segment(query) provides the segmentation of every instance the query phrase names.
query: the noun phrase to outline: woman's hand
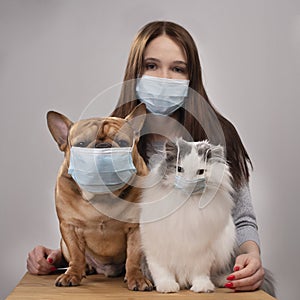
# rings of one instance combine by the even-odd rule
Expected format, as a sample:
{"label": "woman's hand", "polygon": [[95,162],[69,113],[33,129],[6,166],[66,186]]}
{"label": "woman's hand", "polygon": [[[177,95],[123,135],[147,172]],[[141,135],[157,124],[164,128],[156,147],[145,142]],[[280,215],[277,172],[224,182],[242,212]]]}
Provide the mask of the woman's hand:
{"label": "woman's hand", "polygon": [[46,248],[47,247],[41,246],[36,246],[32,251],[28,253],[27,264],[27,269],[29,273],[36,275],[45,275],[50,273],[56,270],[57,265],[59,267],[62,262],[62,254],[60,249],[55,250]]}
{"label": "woman's hand", "polygon": [[258,289],[261,285],[263,281],[265,272],[264,271],[261,260],[258,246],[253,241],[249,241],[244,243],[241,247],[241,251],[245,253],[237,256],[234,267],[234,272],[227,277],[228,283],[225,284],[225,287],[233,289],[237,291],[252,291]]}

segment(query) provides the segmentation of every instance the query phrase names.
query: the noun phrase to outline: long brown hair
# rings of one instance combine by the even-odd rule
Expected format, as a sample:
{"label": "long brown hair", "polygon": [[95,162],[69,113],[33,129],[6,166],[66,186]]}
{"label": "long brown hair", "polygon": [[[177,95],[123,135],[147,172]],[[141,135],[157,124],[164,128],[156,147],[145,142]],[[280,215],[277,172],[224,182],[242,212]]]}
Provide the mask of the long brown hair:
{"label": "long brown hair", "polygon": [[[133,43],[131,48],[123,81],[127,83],[123,85],[119,101],[115,109],[111,115],[123,118],[130,113],[134,107],[140,103],[136,98],[135,87],[135,79],[139,77],[143,73],[144,69],[143,55],[146,47],[152,40],[161,35],[165,34],[178,44],[184,50],[187,59],[188,73],[188,77],[190,81],[190,89],[196,92],[190,94],[189,99],[179,111],[178,121],[185,127],[195,141],[203,140],[208,138],[208,134],[204,129],[213,127],[218,129],[214,130],[214,134],[209,136],[210,143],[221,144],[225,147],[227,158],[233,177],[235,185],[239,186],[248,181],[249,175],[248,163],[252,166],[250,159],[234,126],[215,109],[209,100],[202,81],[201,67],[197,48],[193,39],[189,33],[181,26],[172,22],[156,21],[145,25],[138,33]],[[146,146],[151,140],[151,135],[142,135],[138,145],[140,153],[147,163]],[[216,127],[216,123],[220,124]]]}

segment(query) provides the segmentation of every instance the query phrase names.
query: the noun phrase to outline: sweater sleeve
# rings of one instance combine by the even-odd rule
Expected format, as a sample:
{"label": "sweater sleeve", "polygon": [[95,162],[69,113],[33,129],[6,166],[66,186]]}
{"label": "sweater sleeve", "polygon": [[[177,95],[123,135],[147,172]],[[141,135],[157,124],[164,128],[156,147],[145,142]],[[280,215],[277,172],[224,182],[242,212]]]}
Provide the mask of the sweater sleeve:
{"label": "sweater sleeve", "polygon": [[254,211],[251,199],[250,189],[248,183],[236,190],[235,191],[233,197],[235,204],[232,213],[233,218],[236,228],[237,238],[237,242],[240,247],[244,242],[249,241],[254,241],[260,248],[260,242],[258,232],[258,228]]}

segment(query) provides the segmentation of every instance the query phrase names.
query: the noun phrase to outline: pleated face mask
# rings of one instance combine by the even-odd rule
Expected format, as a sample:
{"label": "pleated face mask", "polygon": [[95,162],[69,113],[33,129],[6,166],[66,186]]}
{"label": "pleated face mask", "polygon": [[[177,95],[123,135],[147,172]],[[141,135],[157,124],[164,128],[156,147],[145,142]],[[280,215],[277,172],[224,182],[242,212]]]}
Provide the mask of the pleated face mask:
{"label": "pleated face mask", "polygon": [[70,164],[68,172],[80,187],[82,189],[95,194],[107,193],[115,191],[123,187],[124,185],[129,183],[132,178],[136,173],[136,169],[133,163],[132,154],[133,145],[132,147],[110,148],[92,148],[72,147],[70,155]]}
{"label": "pleated face mask", "polygon": [[188,95],[189,80],[172,79],[155,77],[146,75],[141,76],[143,77],[137,79],[137,83],[136,88],[137,97],[141,102],[145,104],[147,108],[151,113],[161,115],[169,115],[175,111],[183,105],[185,99]]}
{"label": "pleated face mask", "polygon": [[199,174],[194,178],[192,179],[188,179],[183,176],[179,174],[179,157],[180,147],[177,140],[177,151],[176,168],[175,181],[174,183],[175,187],[181,190],[187,194],[189,195],[199,193],[204,191],[206,186],[206,180],[205,173],[207,161],[207,154],[205,154],[204,167],[203,169],[198,170]]}

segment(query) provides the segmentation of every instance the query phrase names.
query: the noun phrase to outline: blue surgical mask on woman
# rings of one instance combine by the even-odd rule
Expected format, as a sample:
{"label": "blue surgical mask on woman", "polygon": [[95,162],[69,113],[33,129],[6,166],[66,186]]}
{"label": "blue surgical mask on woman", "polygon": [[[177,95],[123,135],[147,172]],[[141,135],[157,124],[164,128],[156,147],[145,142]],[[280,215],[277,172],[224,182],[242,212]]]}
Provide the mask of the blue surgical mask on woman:
{"label": "blue surgical mask on woman", "polygon": [[92,148],[72,147],[70,155],[70,164],[68,172],[76,182],[83,190],[96,194],[113,192],[121,188],[130,181],[137,171],[133,163],[132,156],[132,147],[110,148]]}
{"label": "blue surgical mask on woman", "polygon": [[185,97],[188,95],[189,80],[163,78],[144,75],[142,77],[137,79],[136,89],[137,97],[141,102],[145,104],[147,108],[151,113],[161,115],[169,115],[175,111],[183,105]]}

